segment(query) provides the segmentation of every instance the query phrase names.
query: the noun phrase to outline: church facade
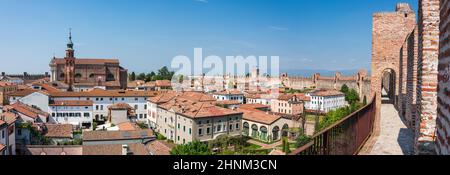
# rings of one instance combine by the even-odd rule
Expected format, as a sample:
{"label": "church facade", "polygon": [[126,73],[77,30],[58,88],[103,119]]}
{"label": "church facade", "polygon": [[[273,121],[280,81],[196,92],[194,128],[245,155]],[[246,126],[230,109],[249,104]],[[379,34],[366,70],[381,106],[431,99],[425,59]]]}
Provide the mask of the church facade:
{"label": "church facade", "polygon": [[63,58],[53,58],[50,63],[51,75],[51,81],[61,83],[67,86],[67,91],[82,91],[91,89],[95,87],[103,88],[108,90],[113,89],[125,89],[127,85],[127,75],[128,77],[127,69],[121,67],[118,59],[104,59],[82,58],[75,58],[75,51],[73,48],[72,36],[70,34],[65,57]]}

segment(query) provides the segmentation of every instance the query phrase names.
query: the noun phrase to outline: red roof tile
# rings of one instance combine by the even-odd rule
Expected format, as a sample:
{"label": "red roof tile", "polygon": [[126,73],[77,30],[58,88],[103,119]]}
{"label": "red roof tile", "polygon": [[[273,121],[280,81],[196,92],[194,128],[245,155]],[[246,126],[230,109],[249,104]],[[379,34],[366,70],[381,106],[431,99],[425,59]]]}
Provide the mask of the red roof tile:
{"label": "red roof tile", "polygon": [[73,126],[70,124],[46,124],[47,131],[44,135],[47,137],[54,138],[72,138],[72,136]]}
{"label": "red roof tile", "polygon": [[[107,64],[118,64],[120,63],[118,59],[99,59],[81,58],[76,58],[75,60],[75,64],[82,65],[90,65]],[[51,64],[65,64],[65,62],[64,58],[56,58],[51,61]]]}

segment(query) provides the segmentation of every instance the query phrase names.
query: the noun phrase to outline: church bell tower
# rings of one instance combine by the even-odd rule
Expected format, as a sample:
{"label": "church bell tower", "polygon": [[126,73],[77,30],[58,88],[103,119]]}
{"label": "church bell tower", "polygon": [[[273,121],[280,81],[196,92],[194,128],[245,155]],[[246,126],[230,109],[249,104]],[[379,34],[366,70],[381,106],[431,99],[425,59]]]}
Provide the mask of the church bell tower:
{"label": "church bell tower", "polygon": [[65,83],[69,85],[68,91],[73,91],[73,86],[75,79],[75,59],[73,45],[74,47],[74,45],[72,41],[71,29],[69,32],[69,40],[67,45],[66,54],[65,59],[64,57],[65,63]]}

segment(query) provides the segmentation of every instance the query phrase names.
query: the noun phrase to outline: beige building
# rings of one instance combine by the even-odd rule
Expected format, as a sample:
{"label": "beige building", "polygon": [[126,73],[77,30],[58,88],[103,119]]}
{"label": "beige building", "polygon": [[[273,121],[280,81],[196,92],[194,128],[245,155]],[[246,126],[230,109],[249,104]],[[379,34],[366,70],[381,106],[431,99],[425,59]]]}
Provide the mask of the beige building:
{"label": "beige building", "polygon": [[206,141],[213,140],[222,135],[235,136],[241,135],[242,127],[242,112],[215,106],[212,102],[197,102],[185,99],[186,98],[175,98],[166,103],[159,105],[157,115],[158,131],[163,135],[177,144],[184,144],[195,140],[202,141]]}
{"label": "beige building", "polygon": [[189,91],[183,92],[167,91],[163,91],[162,93],[156,96],[152,97],[150,97],[147,103],[147,105],[149,108],[148,112],[149,120],[150,127],[156,129],[159,127],[157,123],[158,104],[159,105],[160,105],[168,102],[176,97],[181,99],[181,98],[196,102],[215,102],[216,100],[210,95],[200,92]]}
{"label": "beige building", "polygon": [[271,104],[271,111],[275,113],[291,115],[298,115],[303,113],[304,109],[304,100],[302,96],[293,94],[280,94],[277,99],[272,99]]}
{"label": "beige building", "polygon": [[269,112],[265,112],[257,109],[245,108],[239,108],[238,111],[243,113],[243,134],[250,137],[266,142],[278,141],[283,137],[288,136],[288,129],[294,127],[295,122],[289,119],[284,118],[279,115],[270,114]]}
{"label": "beige building", "polygon": [[13,92],[14,92],[18,90],[18,86],[11,83],[5,82],[1,82],[0,80],[0,106],[6,105],[8,101],[7,94]]}

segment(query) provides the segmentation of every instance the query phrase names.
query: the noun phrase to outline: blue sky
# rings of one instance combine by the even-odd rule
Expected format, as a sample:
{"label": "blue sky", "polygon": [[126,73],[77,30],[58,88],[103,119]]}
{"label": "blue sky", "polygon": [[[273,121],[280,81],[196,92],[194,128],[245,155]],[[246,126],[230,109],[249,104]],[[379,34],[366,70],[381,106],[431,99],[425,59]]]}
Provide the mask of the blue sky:
{"label": "blue sky", "polygon": [[[57,57],[63,57],[69,28],[73,28],[73,37],[77,57],[92,58],[119,58],[122,65],[131,71],[148,72],[170,64],[172,58],[180,54],[192,57],[195,46],[203,48],[203,55],[217,55],[222,57],[235,55],[280,56],[281,69],[315,69],[338,70],[370,68],[371,52],[371,35],[372,13],[383,11],[393,11],[398,0],[127,0],[1,0],[0,5],[0,70],[12,73],[49,71],[48,64],[54,53]],[[417,0],[402,0],[413,5],[414,10],[417,10]]]}

